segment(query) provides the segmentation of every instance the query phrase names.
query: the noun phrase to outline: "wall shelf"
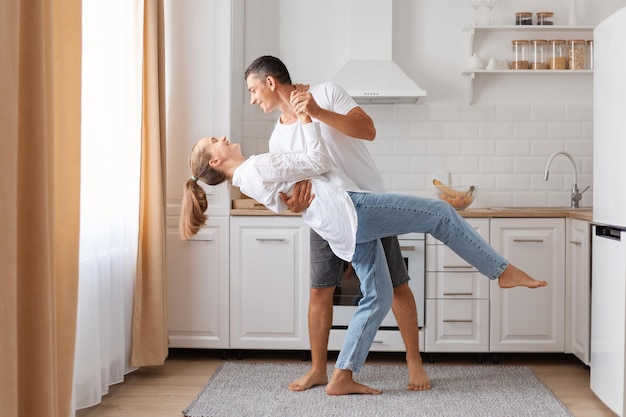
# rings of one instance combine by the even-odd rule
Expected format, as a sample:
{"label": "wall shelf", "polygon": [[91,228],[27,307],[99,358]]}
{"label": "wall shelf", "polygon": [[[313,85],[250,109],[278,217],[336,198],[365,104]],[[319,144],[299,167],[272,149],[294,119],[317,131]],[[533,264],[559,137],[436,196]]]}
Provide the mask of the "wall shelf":
{"label": "wall shelf", "polygon": [[[501,26],[465,26],[461,27],[461,31],[468,34],[468,57],[471,57],[475,52],[475,35],[479,33],[483,33],[487,35],[507,33],[516,34],[532,34],[548,38],[547,35],[560,36],[567,34],[582,36],[581,34],[593,34],[594,26],[545,25],[503,25]],[[468,77],[468,98],[469,104],[473,104],[474,94],[474,81],[476,76],[498,76],[502,75],[511,76],[531,75],[529,76],[548,75],[570,76],[575,75],[588,75],[593,74],[593,70],[522,70],[500,69],[488,70],[490,69],[466,69],[461,74]]]}
{"label": "wall shelf", "polygon": [[593,74],[593,70],[523,70],[501,69],[494,70],[484,69],[477,69],[473,70],[466,70],[461,73],[464,75],[475,75],[479,74],[490,75],[500,74],[515,75],[579,75]]}

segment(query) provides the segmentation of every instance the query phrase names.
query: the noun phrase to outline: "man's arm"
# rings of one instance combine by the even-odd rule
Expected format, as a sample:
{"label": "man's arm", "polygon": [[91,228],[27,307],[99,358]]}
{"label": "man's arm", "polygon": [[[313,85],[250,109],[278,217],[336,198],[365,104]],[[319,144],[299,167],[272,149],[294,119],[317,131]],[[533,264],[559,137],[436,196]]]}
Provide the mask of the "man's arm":
{"label": "man's arm", "polygon": [[293,93],[297,98],[294,102],[294,110],[296,113],[305,112],[314,118],[340,131],[346,135],[354,138],[372,141],[376,135],[376,131],[373,120],[361,107],[356,107],[351,110],[345,115],[337,113],[321,108],[314,99],[309,91]]}
{"label": "man's arm", "polygon": [[291,197],[284,193],[280,191],[279,196],[283,202],[289,209],[292,213],[299,213],[308,208],[315,197],[315,194],[311,193],[312,186],[310,181],[306,180],[295,183]]}

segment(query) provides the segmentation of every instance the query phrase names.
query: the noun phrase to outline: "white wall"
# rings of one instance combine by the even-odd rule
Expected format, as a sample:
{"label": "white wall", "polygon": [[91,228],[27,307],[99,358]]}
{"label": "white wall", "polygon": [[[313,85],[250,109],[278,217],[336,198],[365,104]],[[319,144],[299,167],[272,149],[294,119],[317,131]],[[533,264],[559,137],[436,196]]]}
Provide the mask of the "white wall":
{"label": "white wall", "polygon": [[[475,104],[468,105],[468,78],[461,75],[469,56],[468,35],[460,30],[462,26],[474,24],[474,11],[469,0],[394,0],[393,41],[393,59],[429,93],[424,105],[393,105],[363,106],[374,119],[379,134],[370,149],[390,191],[427,195],[432,193],[431,179],[434,172],[449,171],[454,184],[477,184],[481,190],[477,206],[517,205],[568,205],[572,179],[571,166],[565,158],[555,158],[548,183],[542,179],[547,157],[554,151],[565,150],[573,155],[578,167],[578,184],[581,189],[592,183],[592,75],[545,76],[502,76],[478,79]],[[267,54],[276,55],[286,63],[295,82],[316,83],[329,80],[349,56],[350,47],[347,34],[349,29],[348,0],[275,0],[267,1],[243,0],[245,9],[243,62],[246,66],[256,57]],[[249,97],[243,88],[243,150],[249,154],[267,151],[267,138],[278,114],[266,115],[248,104]],[[494,10],[494,25],[513,24],[515,11],[555,11],[555,24],[568,24],[570,1],[510,0],[500,2]],[[626,0],[577,0],[578,24],[595,26],[614,11],[626,5]],[[510,58],[510,39],[503,37],[500,48],[479,52],[499,58]],[[583,196],[583,206],[592,204],[591,189]]]}
{"label": "white wall", "polygon": [[[209,135],[230,135],[231,119],[231,64],[231,0],[215,0],[211,1],[199,0],[165,0],[164,5],[165,31],[165,45],[166,135],[167,145],[166,154],[168,214],[179,214],[183,184],[191,174],[188,164],[188,155],[193,144],[202,137]],[[239,109],[244,105],[236,99]]]}

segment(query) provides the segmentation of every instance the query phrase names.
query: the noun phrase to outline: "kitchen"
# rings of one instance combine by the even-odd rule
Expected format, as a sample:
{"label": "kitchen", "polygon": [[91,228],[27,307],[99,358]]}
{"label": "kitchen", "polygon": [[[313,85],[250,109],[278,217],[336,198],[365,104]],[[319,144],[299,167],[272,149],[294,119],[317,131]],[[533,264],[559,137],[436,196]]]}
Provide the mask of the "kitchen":
{"label": "kitchen", "polygon": [[[370,149],[390,191],[432,196],[432,176],[444,176],[454,184],[480,184],[476,207],[568,206],[572,180],[571,166],[563,157],[554,161],[549,182],[543,178],[546,161],[553,152],[565,150],[574,157],[578,170],[578,184],[583,188],[593,183],[593,79],[590,74],[546,75],[532,76],[508,74],[471,80],[461,74],[466,68],[469,55],[469,37],[460,28],[473,23],[474,12],[468,0],[456,0],[454,9],[440,1],[394,1],[393,40],[394,60],[429,93],[420,105],[364,105],[365,110],[374,118],[378,131],[377,140],[370,144]],[[219,68],[203,65],[203,57],[195,56],[198,72],[186,80],[172,80],[172,87],[182,91],[207,91],[206,96],[194,97],[204,112],[182,114],[186,106],[172,106],[168,137],[181,137],[177,123],[185,122],[184,136],[189,144],[205,133],[226,134],[233,140],[241,140],[246,155],[264,151],[276,115],[265,115],[249,104],[241,74],[246,64],[259,55],[274,54],[286,61],[294,80],[313,84],[331,79],[349,54],[347,26],[340,24],[346,15],[324,13],[338,2],[323,1],[312,4],[299,1],[246,2],[234,4],[233,53],[229,41],[230,27],[221,19],[231,13],[228,5],[205,7],[197,3],[172,6],[173,21],[216,11],[214,25],[190,25],[189,21],[202,22],[199,18],[186,20],[189,39],[185,43],[193,52],[204,49],[203,36],[213,40],[214,55],[226,63]],[[174,216],[180,200],[179,187],[186,175],[186,155],[189,148],[178,140],[168,147],[168,213]],[[520,8],[531,11],[554,10],[557,21],[565,24],[570,11],[570,2],[502,2],[493,11],[495,24],[509,25]],[[600,2],[578,0],[578,25],[593,26],[626,3]],[[480,51],[482,58],[510,58],[509,39],[502,39],[499,49]],[[590,207],[594,189],[583,194],[582,207]],[[307,20],[285,18],[300,15],[302,10],[307,10]],[[218,27],[220,35],[203,33]],[[319,30],[319,21],[328,22],[323,32]]]}
{"label": "kitchen", "polygon": [[[388,191],[433,196],[432,177],[438,174],[454,184],[479,184],[479,197],[472,207],[541,206],[569,206],[568,187],[572,181],[570,163],[557,157],[550,181],[544,181],[542,174],[549,155],[562,149],[574,157],[578,168],[578,182],[582,189],[592,183],[592,80],[592,74],[546,74],[527,76],[511,74],[471,78],[462,74],[467,67],[470,45],[469,35],[461,29],[472,24],[475,13],[468,1],[456,0],[458,7],[451,9],[434,2],[393,1],[393,60],[428,93],[417,105],[363,105],[375,120],[378,137],[369,147],[384,178]],[[210,57],[197,54],[198,42],[209,36],[209,28],[197,28],[197,36],[185,42],[186,48],[175,52],[182,59],[190,59],[201,68],[180,70],[174,66],[171,70],[172,86],[183,96],[196,90],[213,92],[195,100],[208,110],[209,116],[176,108],[172,99],[170,132],[185,131],[189,144],[208,127],[242,141],[245,154],[264,152],[275,117],[247,104],[249,97],[241,78],[247,62],[262,54],[278,55],[286,62],[295,81],[313,84],[332,79],[350,54],[349,38],[347,25],[330,24],[332,29],[310,36],[317,18],[298,23],[298,31],[283,16],[296,15],[300,2],[266,2],[234,2],[235,26],[239,20],[241,26],[233,40],[237,53],[220,48],[224,68],[209,70],[220,82],[204,76]],[[620,7],[620,2],[592,3],[578,0],[580,26],[591,27]],[[184,178],[184,152],[177,142],[171,153],[169,187],[170,204],[176,204],[180,194],[177,186]],[[509,41],[505,34],[495,45],[487,43],[478,53],[486,64],[488,58],[513,59]],[[557,23],[567,24],[570,4],[555,1],[553,5],[542,2],[524,2],[523,7],[530,10],[549,8],[555,12]],[[495,23],[510,25],[519,6],[512,2],[501,1],[493,10]],[[195,11],[191,5],[172,9],[172,27]],[[308,16],[322,15],[332,2],[321,1],[317,7],[308,6]],[[593,199],[593,188],[584,193],[582,206],[590,206]],[[230,28],[224,27],[218,39],[223,40]],[[334,45],[320,50],[316,45]]]}

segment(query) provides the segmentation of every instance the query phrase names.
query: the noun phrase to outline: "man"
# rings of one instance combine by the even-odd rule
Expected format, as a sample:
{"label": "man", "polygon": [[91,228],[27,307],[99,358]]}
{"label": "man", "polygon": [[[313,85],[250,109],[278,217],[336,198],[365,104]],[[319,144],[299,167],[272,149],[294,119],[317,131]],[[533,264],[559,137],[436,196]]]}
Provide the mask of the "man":
{"label": "man", "polygon": [[[320,123],[320,128],[334,164],[343,171],[362,189],[384,193],[383,181],[363,140],[374,141],[376,131],[372,120],[341,87],[331,82],[311,87],[308,91],[299,93],[299,99],[294,108],[290,102],[290,95],[297,88],[292,82],[286,67],[277,57],[263,56],[254,61],[246,70],[245,77],[252,104],[258,105],[266,114],[278,109],[281,113],[270,138],[269,147],[270,152],[280,152],[302,150],[303,146],[297,114],[304,111]],[[334,255],[325,241],[311,230],[311,280],[309,314],[309,328],[312,366],[307,374],[291,382],[288,389],[295,391],[303,391],[315,386],[329,383],[326,368],[329,332],[332,324],[333,294],[336,286],[340,284],[344,262]],[[416,306],[414,296],[408,284],[409,280],[397,237],[382,239],[394,288],[392,309],[398,323],[406,348],[406,357],[409,373],[408,390],[425,390],[430,388],[430,382],[423,368],[420,353]],[[375,390],[353,381],[351,373],[344,379],[337,379],[334,374],[326,390],[332,394],[371,393]],[[310,184],[306,181],[298,184],[291,197],[282,196],[292,212],[302,212],[314,197],[310,195]]]}

